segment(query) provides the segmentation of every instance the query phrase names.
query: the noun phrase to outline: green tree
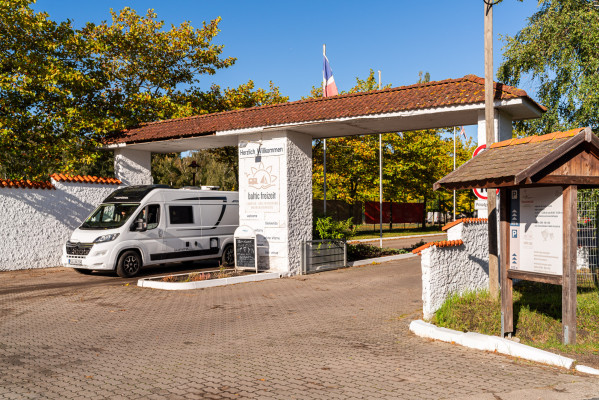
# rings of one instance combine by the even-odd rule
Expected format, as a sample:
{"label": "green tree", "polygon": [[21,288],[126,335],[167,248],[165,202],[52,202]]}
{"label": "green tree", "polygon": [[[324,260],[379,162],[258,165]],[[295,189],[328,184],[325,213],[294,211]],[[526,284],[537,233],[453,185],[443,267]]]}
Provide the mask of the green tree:
{"label": "green tree", "polygon": [[70,21],[56,23],[45,13],[36,13],[30,8],[32,0],[0,0],[0,174],[10,178],[39,178],[53,172],[67,172],[81,169],[99,157],[97,146],[106,134],[144,122],[209,112],[212,105],[206,106],[197,102],[200,78],[232,65],[235,58],[220,58],[224,46],[210,44],[218,32],[219,18],[203,25],[201,29],[195,29],[187,22],[167,30],[151,9],[142,17],[129,7],[117,12],[111,11],[113,21],[97,24],[88,23],[81,30],[74,29]]}
{"label": "green tree", "polygon": [[513,37],[505,37],[504,59],[498,71],[498,80],[514,86],[519,86],[522,80],[530,80],[532,86],[537,88],[537,97],[548,109],[541,119],[525,121],[517,123],[517,133],[521,135],[550,133],[554,131],[590,125],[595,130],[599,125],[599,73],[599,11],[594,0],[540,0],[538,11],[528,19],[528,25]]}
{"label": "green tree", "polygon": [[[193,175],[195,171],[195,182],[196,186],[208,185],[209,186],[218,186],[222,190],[236,190],[237,182],[228,165],[217,160],[215,155],[206,151],[194,151],[184,158],[177,155],[154,155],[152,162],[152,174],[155,183],[167,184],[177,188],[185,186],[191,186],[193,182]],[[192,168],[190,165],[194,160],[199,168]]]}
{"label": "green tree", "polygon": [[94,83],[79,73],[77,62],[77,40],[70,21],[59,23],[50,20],[46,13],[34,13],[29,6],[30,0],[0,0],[0,174],[4,177],[14,178],[35,177],[49,171],[39,166],[41,162],[46,167],[61,165],[68,159],[80,158],[85,163],[88,144],[77,131],[61,128],[66,124],[71,124],[72,114],[81,95]]}

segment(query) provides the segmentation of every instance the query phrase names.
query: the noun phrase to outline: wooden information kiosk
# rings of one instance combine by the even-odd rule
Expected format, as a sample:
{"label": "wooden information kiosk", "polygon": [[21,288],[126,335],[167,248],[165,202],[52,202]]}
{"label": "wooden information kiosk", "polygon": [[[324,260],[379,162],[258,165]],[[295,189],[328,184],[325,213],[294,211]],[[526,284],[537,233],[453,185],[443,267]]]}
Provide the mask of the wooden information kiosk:
{"label": "wooden information kiosk", "polygon": [[502,321],[502,335],[514,332],[512,285],[513,279],[525,280],[562,285],[562,310],[563,344],[576,344],[576,298],[577,288],[576,265],[577,235],[577,189],[599,187],[599,140],[588,127],[568,131],[509,140],[493,144],[490,149],[472,159],[434,184],[434,189],[444,188],[450,190],[481,188],[500,188],[500,230],[499,243]]}

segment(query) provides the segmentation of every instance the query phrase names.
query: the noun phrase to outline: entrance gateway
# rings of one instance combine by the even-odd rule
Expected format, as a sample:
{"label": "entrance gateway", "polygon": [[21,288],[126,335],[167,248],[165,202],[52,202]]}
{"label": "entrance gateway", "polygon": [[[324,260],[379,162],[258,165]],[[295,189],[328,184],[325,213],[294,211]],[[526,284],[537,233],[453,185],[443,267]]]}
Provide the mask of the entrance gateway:
{"label": "entrance gateway", "polygon": [[[151,153],[169,153],[238,145],[239,167],[239,206],[240,225],[250,226],[257,234],[259,268],[290,275],[301,274],[301,242],[311,240],[312,222],[312,139],[442,128],[454,126],[478,124],[478,144],[485,143],[484,80],[471,74],[462,78],[431,82],[382,90],[291,102],[286,103],[149,123],[115,134],[107,139],[105,148],[115,152],[115,175],[125,184],[151,184]],[[539,118],[546,109],[529,98],[525,91],[509,86],[495,83],[495,141],[512,138],[512,121]]]}

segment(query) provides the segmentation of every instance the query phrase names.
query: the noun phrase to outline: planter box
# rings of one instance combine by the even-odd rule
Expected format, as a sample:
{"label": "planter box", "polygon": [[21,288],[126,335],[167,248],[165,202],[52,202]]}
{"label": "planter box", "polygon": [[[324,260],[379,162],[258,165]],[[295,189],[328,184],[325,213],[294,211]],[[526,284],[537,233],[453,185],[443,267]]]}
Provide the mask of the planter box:
{"label": "planter box", "polygon": [[[192,273],[167,275],[156,277],[139,279],[137,285],[140,287],[145,287],[166,290],[187,290],[212,287],[229,285],[246,282],[252,282],[280,278],[281,274],[277,272],[262,272],[255,274],[251,274],[224,278],[210,279],[197,281],[181,282],[173,282],[163,281],[164,278],[172,276],[179,277],[199,274],[196,272]],[[220,271],[207,271],[203,273],[215,273]]]}

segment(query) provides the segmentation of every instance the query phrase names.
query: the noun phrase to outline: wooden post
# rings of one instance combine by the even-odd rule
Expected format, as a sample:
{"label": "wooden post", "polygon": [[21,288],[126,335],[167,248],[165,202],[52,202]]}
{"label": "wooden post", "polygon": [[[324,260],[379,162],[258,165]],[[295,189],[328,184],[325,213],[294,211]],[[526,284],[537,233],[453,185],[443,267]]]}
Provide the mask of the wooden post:
{"label": "wooden post", "polygon": [[[493,10],[491,5],[484,1],[484,43],[485,65],[485,114],[486,136],[486,145],[488,150],[495,140],[494,125],[494,100],[493,77]],[[489,290],[492,298],[497,300],[499,293],[499,272],[497,242],[497,221],[496,198],[495,190],[489,189],[487,192],[489,247]]]}
{"label": "wooden post", "polygon": [[501,241],[500,258],[501,264],[500,268],[501,276],[501,294],[502,330],[501,334],[503,338],[506,333],[512,334],[514,332],[513,321],[513,304],[512,281],[508,276],[508,272],[510,264],[510,195],[511,189],[505,188],[500,190],[500,233]]}
{"label": "wooden post", "polygon": [[577,251],[577,186],[574,185],[564,186],[563,193],[563,269],[562,292],[562,316],[563,338],[563,344],[576,344],[576,329],[577,320],[576,316],[577,302],[576,249]]}

